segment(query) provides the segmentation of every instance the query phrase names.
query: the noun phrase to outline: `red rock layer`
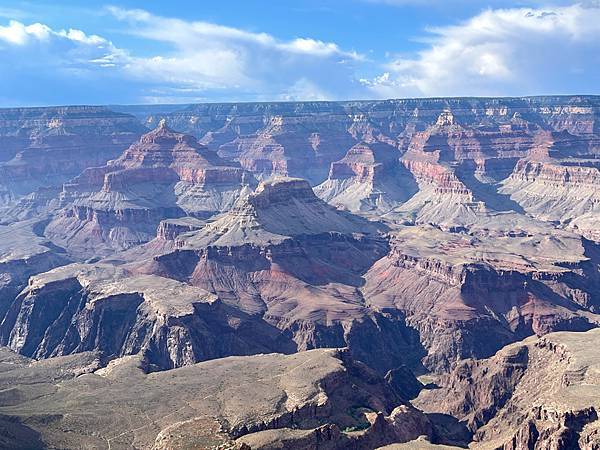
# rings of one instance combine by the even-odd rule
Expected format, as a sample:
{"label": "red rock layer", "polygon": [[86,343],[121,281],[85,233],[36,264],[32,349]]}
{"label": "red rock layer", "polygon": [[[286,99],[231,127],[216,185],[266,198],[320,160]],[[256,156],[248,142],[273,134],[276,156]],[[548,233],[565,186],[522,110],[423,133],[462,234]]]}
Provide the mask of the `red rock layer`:
{"label": "red rock layer", "polygon": [[449,168],[435,162],[404,159],[403,163],[408,170],[413,174],[418,181],[425,183],[434,185],[436,193],[443,194],[457,194],[467,196],[467,202],[473,202],[472,192],[468,189],[462,181],[460,181],[453,171]]}
{"label": "red rock layer", "polygon": [[520,160],[516,165],[511,178],[516,180],[530,182],[538,181],[559,187],[563,187],[569,185],[587,185],[591,187],[595,187],[600,186],[600,163],[596,164],[590,163],[591,166],[558,164],[548,161],[549,162],[530,160]]}

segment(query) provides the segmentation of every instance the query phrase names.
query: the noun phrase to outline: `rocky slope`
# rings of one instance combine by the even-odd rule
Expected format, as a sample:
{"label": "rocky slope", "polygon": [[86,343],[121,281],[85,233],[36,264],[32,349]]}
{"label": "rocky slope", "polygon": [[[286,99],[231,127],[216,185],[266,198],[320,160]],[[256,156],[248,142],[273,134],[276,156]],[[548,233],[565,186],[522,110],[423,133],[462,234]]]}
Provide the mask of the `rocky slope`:
{"label": "rocky slope", "polygon": [[46,239],[39,235],[43,230],[43,223],[31,220],[7,225],[0,225],[0,323],[14,299],[26,285],[30,276],[45,272],[55,267],[67,264],[69,260],[62,250],[58,248]]}
{"label": "rocky slope", "polygon": [[394,388],[363,365],[352,360],[345,352],[337,350],[316,350],[287,356],[274,354],[226,358],[164,372],[145,374],[145,360],[135,357],[116,359],[106,366],[98,355],[93,353],[35,361],[16,355],[3,348],[0,352],[0,384],[3,401],[0,407],[0,434],[6,447],[15,448],[49,447],[74,448],[84,445],[100,449],[149,448],[157,449],[201,447],[242,448],[269,448],[268,442],[274,436],[284,436],[290,448],[301,448],[318,440],[329,448],[373,448],[394,441],[404,442],[432,431],[427,417],[404,402]]}
{"label": "rocky slope", "polygon": [[331,164],[328,179],[315,188],[316,194],[324,200],[334,205],[343,207],[351,211],[357,212],[381,214],[389,211],[410,198],[417,190],[417,184],[412,175],[401,165],[399,160],[400,154],[399,149],[387,143],[375,142],[369,143],[360,143],[352,147],[342,159]]}
{"label": "rocky slope", "polygon": [[45,358],[89,351],[95,351],[107,358],[140,354],[152,370],[162,370],[226,356],[252,354],[277,351],[287,354],[297,349],[292,341],[264,322],[225,305],[215,296],[201,289],[172,280],[153,276],[126,277],[122,271],[111,266],[99,265],[92,266],[75,264],[62,267],[30,278],[28,285],[15,299],[0,326],[0,342],[23,355],[38,358]]}
{"label": "rocky slope", "polygon": [[424,392],[416,403],[429,409],[452,414],[465,421],[475,432],[473,447],[485,449],[550,448],[556,449],[597,448],[600,441],[598,433],[600,423],[598,419],[599,397],[598,359],[596,349],[600,339],[599,330],[592,330],[584,333],[552,333],[540,338],[530,338],[522,342],[508,346],[489,359],[478,361],[466,361],[439,381],[440,389]]}
{"label": "rocky slope", "polygon": [[[337,210],[317,198],[306,181],[286,178],[262,183],[255,192],[234,208],[197,231],[179,235],[176,239],[176,250],[146,260],[127,264],[129,270],[179,279],[214,293],[226,303],[249,314],[257,315],[293,339],[299,350],[321,347],[350,346],[351,350],[383,373],[405,363],[409,354],[417,360],[421,346],[404,324],[402,315],[395,312],[370,312],[359,289],[364,283],[363,275],[370,266],[387,252],[387,242],[378,234],[386,228],[350,213]],[[378,360],[385,353],[387,358]]]}
{"label": "rocky slope", "polygon": [[510,177],[505,180],[501,192],[509,195],[523,207],[530,214],[543,220],[554,222],[580,233],[591,239],[600,240],[600,195],[598,188],[600,181],[600,162],[593,160],[532,160],[520,160]]}
{"label": "rocky slope", "polygon": [[[598,439],[592,410],[547,381],[591,350],[588,344],[552,344],[556,331],[582,332],[591,340],[600,321],[600,255],[596,192],[600,147],[599,96],[492,99],[420,99],[353,102],[311,102],[122,107],[117,110],[82,107],[0,110],[0,170],[4,195],[0,209],[0,343],[36,362],[9,355],[5,368],[16,377],[39,376],[41,366],[67,374],[75,367],[91,374],[57,383],[0,388],[0,433],[0,443],[76,447],[89,438],[107,447],[173,448],[208,445],[245,448],[373,448],[394,443],[399,446],[467,445],[497,448],[596,448]],[[307,387],[257,390],[258,400],[230,393],[216,404],[219,388],[240,379],[257,386],[286,378],[291,362],[313,354],[327,371],[323,379],[312,365]],[[127,392],[122,376],[135,381],[135,394],[151,405],[169,383],[184,373],[190,374],[168,405],[157,406],[167,417],[131,410],[127,420],[116,417],[106,392]],[[64,413],[99,403],[102,417],[93,436],[82,434],[92,416]],[[565,384],[593,385],[594,370],[576,366]],[[406,403],[424,389],[413,373],[438,383],[441,389],[424,390],[416,401],[426,417]],[[325,404],[297,401],[306,392],[314,393],[327,391]],[[222,367],[212,375],[225,382],[207,384],[199,367]],[[249,401],[270,412],[252,417]],[[331,379],[338,382],[340,397],[327,390]],[[184,403],[195,391],[201,392],[199,403]],[[532,406],[531,391],[547,403]],[[106,379],[102,400],[93,395]],[[363,405],[347,404],[349,399],[357,395]],[[349,348],[313,353],[312,348]],[[582,387],[574,395],[591,399]],[[563,397],[574,406],[555,405]]]}
{"label": "rocky slope", "polygon": [[366,283],[361,291],[369,306],[379,310],[396,309],[402,311],[409,325],[419,331],[420,338],[429,353],[423,363],[432,370],[447,370],[454,361],[470,357],[484,357],[492,354],[504,345],[532,334],[541,334],[557,330],[586,330],[600,323],[599,271],[597,246],[572,234],[555,230],[548,226],[523,220],[512,214],[500,214],[470,230],[469,234],[449,233],[430,226],[406,227],[393,233],[391,252],[373,265],[365,275]]}
{"label": "rocky slope", "polygon": [[374,139],[397,146],[403,151],[415,145],[443,152],[445,161],[475,161],[476,173],[500,180],[509,174],[517,158],[522,156],[530,149],[556,142],[566,142],[555,133],[568,133],[567,155],[597,154],[600,147],[598,118],[599,102],[596,96],[564,96],[566,97],[490,98],[409,99],[351,102],[306,102],[191,105],[178,111],[168,112],[147,108],[144,123],[153,128],[161,117],[177,129],[193,134],[222,155],[238,159],[244,167],[264,175],[277,174],[304,177],[316,185],[326,179],[330,163],[340,160],[349,149],[361,141],[369,142]]}
{"label": "rocky slope", "polygon": [[104,107],[75,107],[0,109],[0,197],[0,210],[4,223],[10,218],[25,219],[44,211],[49,206],[48,202],[60,192],[61,183],[77,175],[86,168],[101,165],[118,156],[122,150],[138,138],[146,129],[131,115],[114,112]]}
{"label": "rocky slope", "polygon": [[139,141],[131,146],[118,158],[108,162],[106,166],[88,168],[80,175],[64,185],[61,201],[67,206],[46,228],[46,234],[54,241],[63,245],[76,255],[108,253],[112,249],[124,249],[150,240],[155,234],[161,220],[189,215],[206,217],[230,207],[252,182],[251,176],[238,167],[221,160],[218,156],[201,145],[192,137],[171,131],[163,120],[157,128],[141,137]]}

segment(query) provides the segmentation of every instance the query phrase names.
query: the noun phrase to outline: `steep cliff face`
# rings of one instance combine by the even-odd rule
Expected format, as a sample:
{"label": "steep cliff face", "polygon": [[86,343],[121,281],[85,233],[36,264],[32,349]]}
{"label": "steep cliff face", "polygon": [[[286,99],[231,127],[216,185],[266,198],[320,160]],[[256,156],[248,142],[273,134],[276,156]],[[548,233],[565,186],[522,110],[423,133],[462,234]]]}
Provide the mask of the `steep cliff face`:
{"label": "steep cliff face", "polygon": [[356,142],[347,129],[347,118],[340,119],[337,115],[311,115],[304,116],[273,115],[267,118],[262,128],[252,137],[241,136],[219,147],[219,155],[237,159],[243,167],[262,176],[300,176],[309,180],[313,183],[318,183],[326,177],[328,164],[343,156],[344,151]]}
{"label": "steep cliff face", "polygon": [[402,162],[417,181],[419,188],[415,195],[391,212],[390,217],[416,223],[431,223],[447,228],[470,226],[480,220],[480,215],[489,211],[511,211],[522,212],[521,206],[507,195],[498,191],[498,183],[509,175],[519,159],[536,152],[541,152],[554,143],[551,132],[543,130],[539,125],[525,122],[518,115],[505,122],[473,126],[472,122],[457,118],[448,108],[439,115],[436,122],[421,132],[415,132],[410,139],[407,152],[402,156]]}
{"label": "steep cliff face", "polygon": [[438,162],[430,158],[423,158],[421,154],[417,155],[408,153],[403,159],[402,163],[416,181],[418,188],[417,192],[406,201],[384,214],[385,219],[394,222],[408,224],[434,224],[448,230],[463,229],[472,225],[480,220],[488,211],[487,204],[474,194],[473,190],[457,176],[456,168]]}
{"label": "steep cliff face", "polygon": [[476,447],[509,449],[526,448],[552,448],[556,449],[595,448],[598,444],[598,386],[596,348],[600,334],[597,329],[582,333],[567,332],[552,333],[540,338],[531,338],[503,349],[491,358],[479,361],[465,361],[452,372],[439,380],[440,389],[423,393],[416,403],[428,409],[453,414],[465,422],[476,432],[474,438]]}
{"label": "steep cliff face", "polygon": [[278,179],[271,182],[263,182],[255,192],[234,208],[197,231],[179,235],[176,239],[177,250],[156,256],[150,260],[128,264],[129,270],[176,278],[215,293],[226,303],[247,313],[257,315],[293,339],[298,349],[349,346],[352,352],[382,372],[396,367],[409,360],[416,363],[422,354],[418,340],[405,325],[403,316],[394,312],[372,312],[365,308],[365,301],[358,288],[364,283],[362,276],[374,262],[387,252],[387,243],[377,233],[386,229],[363,218],[335,209],[316,197],[306,181],[294,179]]}
{"label": "steep cliff face", "polygon": [[183,110],[164,115],[150,115],[147,120],[151,123],[155,123],[159,117],[165,117],[175,128],[183,130],[198,137],[204,143],[224,157],[238,160],[245,169],[255,172],[262,178],[274,175],[306,178],[316,184],[326,179],[329,164],[341,158],[348,149],[357,142],[357,138],[348,130],[353,122],[341,105],[331,102],[302,103],[225,104],[203,105],[195,105]]}
{"label": "steep cliff face", "polygon": [[275,352],[289,353],[296,350],[294,343],[268,324],[225,305],[213,295],[201,289],[189,286],[173,280],[152,276],[124,277],[124,273],[109,266],[89,266],[76,264],[57,269],[31,278],[28,285],[14,301],[0,327],[0,342],[21,354],[37,358],[46,358],[90,351],[95,351],[108,358],[140,354],[154,370],[169,369],[225,356]]}
{"label": "steep cliff face", "polygon": [[0,322],[1,322],[15,297],[25,287],[30,276],[45,272],[55,267],[67,264],[69,261],[64,252],[36,233],[43,229],[43,224],[33,221],[26,221],[0,227]]}
{"label": "steep cliff face", "polygon": [[[499,99],[424,99],[359,102],[252,103],[134,108],[150,131],[131,145],[136,132],[124,131],[132,116],[97,108],[56,108],[0,112],[18,121],[0,121],[0,170],[7,180],[0,188],[0,343],[50,366],[56,361],[88,361],[76,385],[97,387],[108,378],[113,389],[122,375],[166,384],[199,361],[211,360],[224,370],[249,370],[247,365],[229,366],[227,356],[277,352],[296,356],[259,356],[279,368],[319,347],[347,347],[349,355],[335,353],[345,369],[310,380],[321,384],[329,401],[296,403],[298,391],[287,387],[281,396],[265,390],[269,412],[251,417],[242,399],[229,396],[219,405],[217,381],[207,386],[198,407],[219,412],[219,418],[197,415],[182,402],[163,411],[181,418],[162,429],[160,417],[143,418],[136,408],[130,426],[107,416],[108,446],[171,448],[178,445],[299,446],[334,448],[370,448],[417,438],[419,430],[432,442],[466,444],[472,431],[483,448],[595,446],[600,428],[589,405],[555,408],[556,397],[543,404],[527,405],[524,397],[537,389],[530,374],[545,360],[560,374],[564,364],[536,338],[492,355],[504,346],[533,335],[542,336],[561,330],[584,332],[600,324],[600,254],[597,209],[600,102],[595,96]],[[0,431],[11,419],[24,436],[32,426],[55,444],[78,419],[38,419],[17,409],[0,411]],[[423,387],[410,370],[426,371],[441,387],[421,394],[416,402],[432,414],[424,417],[403,401],[376,406],[363,395],[359,405],[344,402],[355,395],[349,386],[370,386],[377,398],[414,398]],[[284,374],[257,375],[258,364],[247,373],[228,373],[231,379],[274,385]],[[47,161],[54,185],[37,176],[52,148],[57,160]],[[22,401],[21,391],[0,389],[0,396],[12,403]],[[109,157],[97,148],[109,135],[117,151]],[[317,367],[310,358],[299,362],[298,374]],[[34,215],[53,217],[42,221],[13,223]],[[584,386],[593,384],[593,368],[584,372]],[[380,391],[382,375],[395,393]],[[87,264],[67,266],[66,254]],[[576,368],[565,383],[580,380]],[[157,374],[167,368],[173,379]],[[254,176],[264,179],[256,190]],[[137,429],[146,424],[153,433]],[[36,177],[35,189],[26,186]]]}
{"label": "steep cliff face", "polygon": [[125,249],[152,239],[161,220],[191,215],[206,217],[230,207],[252,182],[251,177],[240,168],[227,163],[201,145],[193,137],[171,131],[163,121],[155,130],[146,134],[119,157],[102,167],[88,169],[65,186],[61,200],[66,206],[60,215],[50,223],[46,230],[47,235],[53,240],[62,244],[77,256],[85,254],[94,248],[96,253],[107,253],[112,250]]}
{"label": "steep cliff face", "polygon": [[194,135],[223,156],[238,159],[244,167],[265,176],[276,174],[303,177],[315,184],[325,181],[330,163],[337,161],[354,145],[362,141],[376,140],[398,146],[403,152],[410,147],[417,147],[427,151],[441,151],[442,161],[478,160],[478,176],[499,181],[509,175],[512,163],[495,165],[497,160],[507,160],[525,156],[527,152],[540,146],[553,146],[554,141],[565,141],[553,136],[562,133],[570,134],[569,142],[577,141],[577,145],[570,145],[569,155],[597,153],[599,148],[598,129],[598,98],[593,96],[573,97],[491,98],[467,99],[456,98],[440,99],[414,99],[350,102],[308,102],[193,105],[178,111],[146,111],[145,123],[152,127],[163,117],[176,128]]}
{"label": "steep cliff face", "polygon": [[[518,159],[533,153],[558,158],[595,156],[599,151],[597,98],[576,96],[500,99],[423,99],[353,102],[325,102],[193,105],[186,108],[160,107],[130,108],[147,127],[156,127],[162,117],[175,128],[194,135],[226,159],[235,159],[245,168],[262,177],[277,175],[301,176],[314,184],[325,182],[323,197],[354,210],[392,207],[407,200],[417,189],[404,168],[392,169],[386,178],[376,171],[373,176],[374,184],[360,176],[351,181],[347,176],[339,177],[340,171],[354,157],[352,147],[361,142],[379,142],[398,148],[400,153],[407,151],[436,157],[436,161],[458,177],[471,196],[454,198],[434,207],[437,192],[424,187],[424,192],[403,210],[410,213],[424,209],[421,221],[443,223],[447,216],[459,225],[474,220],[473,215],[481,205],[497,210],[513,209],[519,204],[507,201],[507,195],[499,194],[496,184],[508,176]],[[101,135],[113,127],[120,139],[128,127],[138,134],[144,130],[131,116],[99,108],[70,108],[6,110],[3,136],[7,139],[5,160],[14,159],[7,167],[16,184],[29,165],[44,169],[26,176],[41,187],[51,181],[40,183],[49,173],[69,171],[57,184],[80,173],[84,168],[102,165],[107,159],[116,157],[119,151],[136,137],[130,135],[127,143],[113,136],[111,144],[102,144],[107,150],[91,152],[89,143],[78,142],[79,134],[88,139],[86,126],[92,126]],[[65,150],[64,158],[42,158],[44,152],[24,152],[22,158],[9,149],[20,146],[28,130],[37,129],[36,139],[62,138],[61,148],[80,146],[88,157]],[[54,192],[47,198],[30,199],[10,214],[37,214],[56,207],[47,203],[58,194]],[[217,179],[227,178],[222,170],[183,174],[178,174],[184,181],[196,183],[205,176]],[[0,193],[8,203],[14,203],[16,188],[4,188]],[[189,196],[188,206],[193,207],[197,192]],[[587,218],[578,225],[584,229],[593,218]],[[449,209],[460,209],[461,213],[453,218]],[[114,184],[121,183],[119,175],[114,175]],[[31,193],[28,187],[16,197]],[[19,162],[19,158],[29,161],[24,165]],[[456,163],[460,165],[460,170],[451,166]],[[106,156],[109,146],[113,154]]]}
{"label": "steep cliff face", "polygon": [[[371,307],[382,309],[396,308],[404,313],[408,324],[418,330],[421,341],[429,353],[423,363],[432,370],[447,370],[455,361],[470,357],[479,358],[489,356],[506,344],[533,334],[542,334],[559,330],[585,331],[599,324],[600,298],[597,294],[599,279],[597,260],[588,258],[589,250],[577,236],[566,233],[561,236],[546,227],[538,228],[535,235],[513,236],[502,236],[501,227],[492,232],[493,240],[487,227],[469,236],[442,232],[434,228],[421,228],[409,227],[393,235],[391,253],[375,263],[364,276],[367,282],[361,291]],[[520,249],[513,253],[512,248]]]}
{"label": "steep cliff face", "polygon": [[400,152],[398,148],[387,143],[377,142],[359,143],[352,147],[342,159],[331,164],[328,179],[316,187],[315,191],[318,196],[331,204],[342,207],[354,212],[373,213],[385,213],[409,199],[418,189],[415,179],[399,162]]}
{"label": "steep cliff face", "polygon": [[555,222],[576,232],[580,233],[590,239],[598,240],[600,235],[600,195],[598,188],[600,181],[600,164],[595,160],[565,160],[561,161],[549,160],[521,160],[516,166],[514,171],[509,178],[505,180],[501,192],[508,194],[524,208],[527,212],[540,219]]}
{"label": "steep cliff face", "polygon": [[[422,362],[433,371],[449,370],[459,360],[470,357],[487,357],[505,345],[533,334],[543,334],[558,330],[586,330],[597,325],[600,311],[598,260],[599,251],[593,243],[512,212],[479,217],[468,233],[444,231],[431,226],[410,226],[391,232],[391,249],[383,233],[390,231],[385,225],[336,209],[318,198],[305,180],[284,178],[262,183],[257,190],[239,201],[234,208],[206,223],[192,218],[162,220],[156,238],[142,247],[131,249],[118,257],[128,272],[160,276],[196,286],[216,295],[229,307],[257,317],[288,338],[296,350],[348,346],[354,355],[383,373],[404,364],[415,366]],[[421,177],[452,187],[457,178],[424,167]]]}
{"label": "steep cliff face", "polygon": [[[10,211],[11,216],[20,214],[22,219],[37,213],[36,208],[44,209],[48,200],[41,199],[34,205],[23,203],[19,205],[21,199],[41,189],[59,190],[61,183],[75,176],[88,167],[101,165],[116,157],[146,130],[132,115],[114,112],[104,107],[60,107],[58,108],[38,108],[6,109],[0,110],[0,173],[1,183],[0,208],[6,218]],[[16,204],[20,207],[16,211],[6,208]]]}
{"label": "steep cliff face", "polygon": [[277,178],[271,181],[261,183],[254,193],[245,198],[230,211],[217,218],[196,234],[185,239],[186,244],[190,246],[265,244],[279,242],[295,237],[326,234],[336,234],[351,235],[356,232],[365,235],[374,235],[386,229],[385,225],[367,220],[349,213],[338,210],[319,199],[305,180],[289,178]]}

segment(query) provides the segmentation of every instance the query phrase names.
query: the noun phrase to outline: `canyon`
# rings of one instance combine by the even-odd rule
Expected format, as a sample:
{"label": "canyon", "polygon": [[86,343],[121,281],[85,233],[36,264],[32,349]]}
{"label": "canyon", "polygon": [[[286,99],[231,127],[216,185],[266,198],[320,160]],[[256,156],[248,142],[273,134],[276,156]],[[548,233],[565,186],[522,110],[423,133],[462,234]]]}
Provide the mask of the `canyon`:
{"label": "canyon", "polygon": [[115,448],[327,449],[424,448],[541,449],[600,448],[596,350],[600,335],[600,96],[550,96],[546,97],[405,99],[377,101],[250,103],[0,109],[0,446],[11,448]]}

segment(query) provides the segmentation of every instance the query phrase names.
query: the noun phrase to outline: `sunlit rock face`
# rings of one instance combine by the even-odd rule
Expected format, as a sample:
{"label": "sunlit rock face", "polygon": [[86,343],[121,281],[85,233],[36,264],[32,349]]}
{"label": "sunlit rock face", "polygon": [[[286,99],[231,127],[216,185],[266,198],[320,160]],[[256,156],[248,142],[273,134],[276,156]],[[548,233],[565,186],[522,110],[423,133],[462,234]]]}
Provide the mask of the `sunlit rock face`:
{"label": "sunlit rock face", "polygon": [[152,239],[161,220],[186,216],[206,217],[229,208],[253,184],[252,176],[234,164],[229,164],[197,142],[195,138],[172,131],[163,120],[154,130],[144,135],[117,158],[100,167],[86,169],[80,175],[64,185],[61,201],[65,206],[63,210],[46,228],[47,235],[79,256],[95,247],[97,252],[125,249]]}
{"label": "sunlit rock face", "polygon": [[105,107],[58,107],[56,108],[29,108],[0,110],[0,209],[3,215],[3,220],[10,218],[12,220],[32,217],[41,210],[47,209],[52,200],[60,190],[62,183],[77,175],[86,168],[101,165],[118,156],[126,147],[148,130],[132,116],[128,114],[114,112]]}
{"label": "sunlit rock face", "polygon": [[[599,99],[593,96],[419,99],[377,101],[257,103],[168,106],[39,108],[0,110],[0,340],[0,398],[0,447],[13,448],[20,438],[22,448],[94,446],[116,448],[378,448],[429,448],[441,444],[463,448],[597,448],[599,440],[593,353],[600,316]],[[129,410],[115,408],[115,398]]]}
{"label": "sunlit rock face", "polygon": [[478,361],[466,360],[440,380],[443,389],[423,393],[415,402],[427,410],[451,414],[461,419],[475,433],[473,437],[475,445],[485,448],[593,448],[598,445],[598,377],[598,358],[594,349],[598,344],[599,330],[595,329],[584,333],[557,332],[541,337],[532,337],[518,343],[507,346],[490,358]]}

